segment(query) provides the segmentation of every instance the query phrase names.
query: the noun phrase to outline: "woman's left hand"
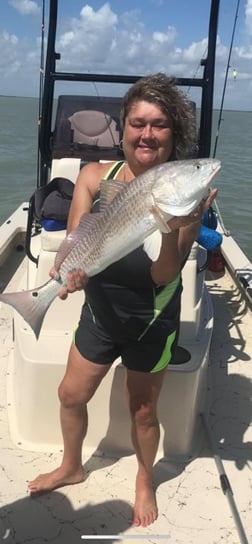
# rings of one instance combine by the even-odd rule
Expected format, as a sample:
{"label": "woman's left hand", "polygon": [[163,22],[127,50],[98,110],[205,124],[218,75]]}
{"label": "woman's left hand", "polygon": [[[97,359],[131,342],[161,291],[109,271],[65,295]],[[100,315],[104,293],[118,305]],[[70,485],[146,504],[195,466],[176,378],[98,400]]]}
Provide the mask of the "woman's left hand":
{"label": "woman's left hand", "polygon": [[170,219],[167,223],[172,232],[182,227],[188,226],[195,223],[200,223],[200,222],[205,211],[210,208],[213,202],[217,195],[217,189],[211,189],[207,199],[201,201],[201,203],[187,216],[177,216]]}
{"label": "woman's left hand", "polygon": [[[60,293],[59,291],[59,296],[62,300],[66,299],[69,293],[72,293],[78,290],[83,290],[88,282],[88,278],[84,271],[80,269],[74,269],[68,273],[64,284],[61,288]],[[58,274],[57,270],[53,267],[50,272],[50,275],[53,279],[57,279]]]}

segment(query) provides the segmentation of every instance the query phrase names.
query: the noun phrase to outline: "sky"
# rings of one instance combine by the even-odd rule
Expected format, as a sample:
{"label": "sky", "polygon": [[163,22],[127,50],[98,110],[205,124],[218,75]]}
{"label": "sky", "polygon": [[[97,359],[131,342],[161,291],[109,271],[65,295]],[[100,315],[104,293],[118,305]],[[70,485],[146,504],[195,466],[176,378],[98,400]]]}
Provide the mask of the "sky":
{"label": "sky", "polygon": [[[210,0],[112,0],[108,1],[100,0],[59,0],[58,11],[57,51],[62,55],[56,68],[61,71],[67,71],[142,75],[161,71],[173,76],[182,77],[201,77],[200,61],[206,52]],[[38,96],[41,59],[41,22],[42,0],[0,0],[0,95]],[[218,109],[222,101],[225,78],[228,73],[224,102],[224,109],[245,110],[252,110],[252,0],[240,0],[239,5],[238,17],[236,17],[237,0],[220,0],[220,7],[216,64],[216,77],[214,101],[214,107]],[[46,43],[48,24],[48,1],[46,1],[44,38]],[[236,24],[231,57],[228,69],[227,67],[235,21]],[[83,94],[94,94],[87,89],[84,89]],[[98,89],[98,94],[105,94]],[[115,94],[112,90],[107,94]]]}

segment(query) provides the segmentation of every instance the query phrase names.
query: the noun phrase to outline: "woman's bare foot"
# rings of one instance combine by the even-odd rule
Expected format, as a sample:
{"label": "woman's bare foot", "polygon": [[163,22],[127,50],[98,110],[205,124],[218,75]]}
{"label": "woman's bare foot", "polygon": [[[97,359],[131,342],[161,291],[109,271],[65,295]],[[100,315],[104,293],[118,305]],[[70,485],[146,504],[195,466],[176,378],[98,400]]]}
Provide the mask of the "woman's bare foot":
{"label": "woman's bare foot", "polygon": [[68,473],[60,467],[49,473],[41,474],[36,478],[28,483],[28,491],[30,495],[34,495],[43,493],[51,491],[62,486],[80,483],[84,480],[84,472],[82,467],[78,470],[76,472]]}
{"label": "woman's bare foot", "polygon": [[158,513],[155,494],[153,490],[152,483],[140,481],[136,480],[136,493],[134,509],[133,522],[133,526],[140,526],[145,527],[153,523],[157,519]]}

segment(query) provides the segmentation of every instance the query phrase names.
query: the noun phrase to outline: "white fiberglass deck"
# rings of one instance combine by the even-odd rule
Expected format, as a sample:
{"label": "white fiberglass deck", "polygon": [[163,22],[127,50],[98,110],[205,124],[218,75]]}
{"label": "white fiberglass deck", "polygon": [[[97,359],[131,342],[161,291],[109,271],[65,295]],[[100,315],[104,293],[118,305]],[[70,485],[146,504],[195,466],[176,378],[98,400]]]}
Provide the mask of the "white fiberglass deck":
{"label": "white fiberglass deck", "polygon": [[[35,499],[27,496],[26,483],[39,473],[54,470],[61,458],[61,453],[49,451],[44,453],[23,450],[14,445],[10,437],[6,410],[6,377],[10,352],[13,348],[10,323],[12,312],[9,307],[1,305],[1,395],[0,418],[1,478],[0,536],[3,542],[14,544],[27,542],[37,544],[48,542],[55,544],[76,544],[83,541],[81,535],[120,535],[120,542],[148,542],[157,544],[161,541],[174,544],[213,544],[217,543],[234,544],[241,542],[227,499],[221,490],[216,464],[206,440],[197,458],[187,464],[164,462],[158,457],[155,465],[154,474],[159,512],[159,519],[147,529],[131,528],[131,506],[134,495],[134,481],[136,466],[134,454],[113,459],[83,452],[83,460],[87,477],[83,484],[66,487]],[[221,457],[234,494],[234,498],[249,542],[252,538],[251,508],[252,472],[251,388],[252,382],[251,353],[251,313],[244,314],[244,303],[229,277],[217,278],[213,274],[208,283],[215,310],[215,319],[213,341],[211,350],[212,396],[209,421],[216,443],[216,451]],[[116,538],[108,537],[105,542],[117,542]],[[91,542],[103,542],[99,537]]]}

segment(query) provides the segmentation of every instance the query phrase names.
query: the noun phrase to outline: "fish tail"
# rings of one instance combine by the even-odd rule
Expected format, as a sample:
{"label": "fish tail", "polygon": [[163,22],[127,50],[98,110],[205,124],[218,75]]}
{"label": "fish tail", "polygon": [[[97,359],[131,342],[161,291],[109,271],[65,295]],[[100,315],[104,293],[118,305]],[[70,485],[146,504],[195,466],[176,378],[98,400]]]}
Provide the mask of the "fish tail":
{"label": "fish tail", "polygon": [[60,283],[54,280],[49,280],[48,282],[40,287],[29,290],[11,293],[6,293],[0,294],[0,301],[1,301],[10,305],[19,313],[30,326],[34,332],[37,339],[38,339],[45,315],[49,307],[60,291]]}

